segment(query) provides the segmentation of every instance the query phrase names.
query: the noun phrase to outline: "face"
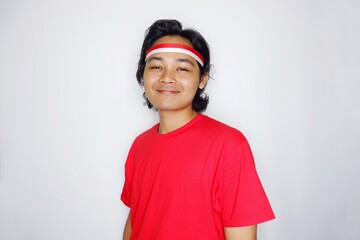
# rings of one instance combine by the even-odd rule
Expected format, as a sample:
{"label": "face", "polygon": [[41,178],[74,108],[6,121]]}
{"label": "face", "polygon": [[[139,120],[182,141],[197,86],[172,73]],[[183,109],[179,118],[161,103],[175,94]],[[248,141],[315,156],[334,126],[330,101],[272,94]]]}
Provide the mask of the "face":
{"label": "face", "polygon": [[[187,54],[179,53],[172,53],[157,53],[150,56],[146,63],[143,77],[146,96],[152,104],[159,112],[164,111],[193,111],[192,104],[195,94],[198,88],[204,89],[207,80],[207,76],[202,76],[200,79],[200,69],[196,60]],[[156,41],[154,45],[165,43],[177,43],[192,47],[191,43],[186,39],[179,36],[164,36]]]}

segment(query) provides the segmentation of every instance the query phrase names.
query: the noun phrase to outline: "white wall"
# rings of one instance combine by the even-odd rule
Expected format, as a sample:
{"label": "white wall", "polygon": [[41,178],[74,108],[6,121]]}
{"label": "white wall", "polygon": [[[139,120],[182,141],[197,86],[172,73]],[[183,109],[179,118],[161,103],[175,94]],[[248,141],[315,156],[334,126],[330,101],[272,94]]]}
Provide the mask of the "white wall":
{"label": "white wall", "polygon": [[207,89],[211,101],[207,114],[242,130],[249,140],[256,159],[259,173],[277,216],[276,220],[259,226],[259,239],[279,240],[360,239],[360,187],[359,175],[360,111],[360,30],[360,3],[356,1],[299,1],[273,0],[237,1],[185,0],[181,2],[159,1],[87,1],[83,0],[49,1],[45,0],[13,1],[1,0],[0,5],[0,240],[32,239],[36,240],[77,239],[120,239],[128,209],[118,200],[123,182],[123,166],[128,149],[134,137],[157,121],[157,115],[142,105],[142,91],[137,85],[134,74],[145,29],[155,20],[161,18],[177,18],[187,26],[199,29],[210,43],[215,68],[214,77]]}

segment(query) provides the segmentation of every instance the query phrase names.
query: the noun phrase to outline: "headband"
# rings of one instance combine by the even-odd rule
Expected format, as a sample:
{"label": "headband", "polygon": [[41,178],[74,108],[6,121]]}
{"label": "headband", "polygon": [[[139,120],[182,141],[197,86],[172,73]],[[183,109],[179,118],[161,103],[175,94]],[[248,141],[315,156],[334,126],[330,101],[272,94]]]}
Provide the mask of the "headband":
{"label": "headband", "polygon": [[203,57],[199,52],[192,48],[188,46],[182,44],[168,43],[164,43],[166,44],[161,44],[155,45],[148,49],[146,53],[145,62],[152,55],[158,53],[170,52],[181,53],[186,54],[192,57],[203,67],[204,63],[204,59]]}

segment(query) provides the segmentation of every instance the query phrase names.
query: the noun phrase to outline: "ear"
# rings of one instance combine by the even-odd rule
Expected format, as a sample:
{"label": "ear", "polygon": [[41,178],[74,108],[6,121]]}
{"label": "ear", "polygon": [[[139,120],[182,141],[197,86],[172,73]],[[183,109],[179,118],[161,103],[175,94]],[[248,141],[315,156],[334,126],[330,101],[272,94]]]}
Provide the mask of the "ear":
{"label": "ear", "polygon": [[200,77],[200,81],[199,86],[200,89],[204,89],[209,79],[209,75],[210,74],[206,73]]}

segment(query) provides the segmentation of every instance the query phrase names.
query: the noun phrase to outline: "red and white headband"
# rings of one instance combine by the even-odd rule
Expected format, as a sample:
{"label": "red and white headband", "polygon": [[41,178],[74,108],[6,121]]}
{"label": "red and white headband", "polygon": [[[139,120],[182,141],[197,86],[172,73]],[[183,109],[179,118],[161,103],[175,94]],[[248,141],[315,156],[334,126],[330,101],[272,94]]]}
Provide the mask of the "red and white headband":
{"label": "red and white headband", "polygon": [[164,43],[166,44],[161,44],[155,45],[148,49],[146,53],[145,62],[152,55],[158,53],[170,52],[181,53],[186,54],[192,57],[203,67],[204,63],[204,59],[203,57],[199,52],[192,48],[188,46],[182,44],[168,43]]}

